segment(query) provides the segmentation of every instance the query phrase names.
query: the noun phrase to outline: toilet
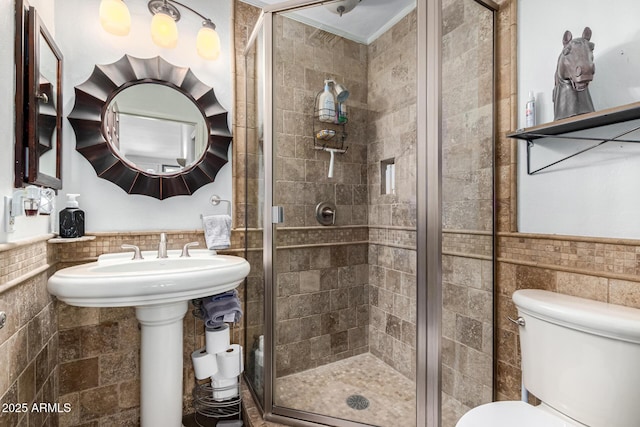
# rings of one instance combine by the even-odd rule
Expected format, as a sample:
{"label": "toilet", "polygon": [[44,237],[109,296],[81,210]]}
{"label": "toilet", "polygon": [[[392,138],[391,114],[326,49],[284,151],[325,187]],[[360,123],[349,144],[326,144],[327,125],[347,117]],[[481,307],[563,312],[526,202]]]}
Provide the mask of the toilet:
{"label": "toilet", "polygon": [[542,402],[538,407],[521,401],[493,402],[476,407],[465,414],[455,427],[628,427],[640,426],[640,403],[638,391],[640,387],[640,310],[546,291],[529,289],[515,291],[513,301],[517,307],[522,359],[521,363],[524,387]]}

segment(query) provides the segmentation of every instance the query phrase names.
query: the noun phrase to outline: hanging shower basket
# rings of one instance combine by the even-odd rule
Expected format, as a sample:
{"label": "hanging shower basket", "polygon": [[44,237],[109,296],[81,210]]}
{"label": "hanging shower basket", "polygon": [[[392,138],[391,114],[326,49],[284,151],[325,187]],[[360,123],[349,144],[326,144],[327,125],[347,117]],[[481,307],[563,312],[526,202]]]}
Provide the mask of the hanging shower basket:
{"label": "hanging shower basket", "polygon": [[344,116],[344,122],[340,123],[336,121],[334,122],[328,122],[319,118],[327,116],[333,117],[337,115],[334,110],[318,110],[318,98],[323,91],[319,91],[316,95],[314,102],[313,127],[314,147],[317,150],[322,150],[326,148],[330,148],[336,150],[336,152],[345,153],[348,147],[345,147],[345,140],[347,137],[346,126],[347,120]]}

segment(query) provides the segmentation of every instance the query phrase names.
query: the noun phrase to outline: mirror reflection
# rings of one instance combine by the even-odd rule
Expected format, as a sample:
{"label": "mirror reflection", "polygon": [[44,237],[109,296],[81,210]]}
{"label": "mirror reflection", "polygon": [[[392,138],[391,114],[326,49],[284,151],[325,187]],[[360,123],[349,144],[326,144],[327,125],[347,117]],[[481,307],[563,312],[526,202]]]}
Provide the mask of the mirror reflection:
{"label": "mirror reflection", "polygon": [[198,162],[205,153],[208,143],[207,137],[208,133],[204,116],[193,100],[172,87],[157,83],[147,83],[128,86],[116,94],[105,109],[103,124],[103,133],[113,152],[130,166],[149,175],[168,175],[178,173]]}
{"label": "mirror reflection", "polygon": [[38,173],[54,177],[58,177],[57,168],[57,115],[58,59],[52,49],[44,35],[40,32],[38,39],[39,47],[39,71],[37,91],[38,136],[37,147],[39,159],[38,164]]}

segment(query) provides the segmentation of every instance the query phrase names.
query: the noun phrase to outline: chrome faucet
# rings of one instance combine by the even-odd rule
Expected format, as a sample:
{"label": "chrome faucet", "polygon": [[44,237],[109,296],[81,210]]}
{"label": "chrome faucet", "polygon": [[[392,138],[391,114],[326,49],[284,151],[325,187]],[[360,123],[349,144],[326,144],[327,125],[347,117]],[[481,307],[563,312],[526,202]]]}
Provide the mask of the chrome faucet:
{"label": "chrome faucet", "polygon": [[158,253],[157,258],[167,258],[167,244],[166,233],[161,233],[160,236],[160,241],[158,247]]}

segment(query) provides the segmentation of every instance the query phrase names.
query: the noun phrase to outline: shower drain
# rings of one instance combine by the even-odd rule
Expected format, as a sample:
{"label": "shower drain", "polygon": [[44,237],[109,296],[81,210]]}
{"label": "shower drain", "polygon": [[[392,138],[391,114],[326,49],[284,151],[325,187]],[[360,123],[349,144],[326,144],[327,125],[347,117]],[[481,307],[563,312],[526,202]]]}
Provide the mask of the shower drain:
{"label": "shower drain", "polygon": [[358,410],[362,410],[368,408],[369,406],[369,400],[363,396],[361,395],[350,395],[346,400],[347,405],[351,408]]}

